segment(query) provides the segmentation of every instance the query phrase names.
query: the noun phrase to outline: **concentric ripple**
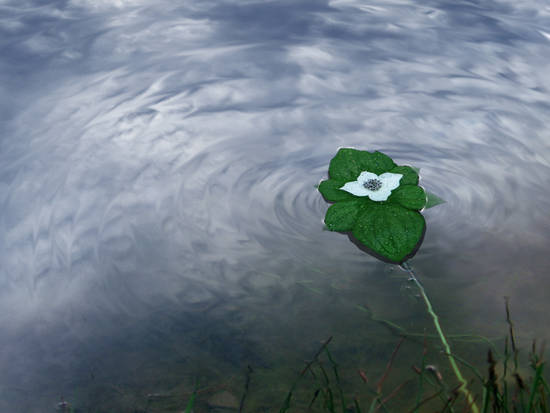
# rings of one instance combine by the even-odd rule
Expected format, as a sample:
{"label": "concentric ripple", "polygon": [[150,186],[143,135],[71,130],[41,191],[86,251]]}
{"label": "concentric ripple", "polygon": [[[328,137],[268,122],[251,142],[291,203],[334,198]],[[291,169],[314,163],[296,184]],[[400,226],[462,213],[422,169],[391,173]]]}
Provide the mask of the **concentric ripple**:
{"label": "concentric ripple", "polygon": [[[474,3],[340,0],[324,1],[140,1],[56,0],[48,2],[0,0],[0,349],[0,371],[7,372],[0,380],[0,411],[12,411],[15,404],[29,412],[44,411],[42,401],[59,397],[66,389],[91,387],[89,369],[106,372],[102,379],[111,383],[118,372],[134,377],[133,357],[156,361],[160,354],[177,354],[182,371],[207,358],[237,368],[247,357],[264,366],[270,362],[257,348],[284,346],[287,332],[289,346],[315,341],[331,327],[344,325],[338,317],[354,304],[395,302],[394,284],[381,263],[359,251],[344,235],[322,230],[327,205],[315,187],[326,176],[329,162],[340,146],[383,151],[397,162],[421,168],[421,185],[448,202],[424,212],[428,225],[425,241],[414,260],[428,275],[449,280],[465,314],[491,314],[483,305],[498,307],[494,296],[535,297],[518,317],[530,322],[547,301],[541,292],[549,287],[544,274],[550,242],[550,132],[550,77],[550,12],[539,1]],[[21,396],[35,392],[34,401]]]}

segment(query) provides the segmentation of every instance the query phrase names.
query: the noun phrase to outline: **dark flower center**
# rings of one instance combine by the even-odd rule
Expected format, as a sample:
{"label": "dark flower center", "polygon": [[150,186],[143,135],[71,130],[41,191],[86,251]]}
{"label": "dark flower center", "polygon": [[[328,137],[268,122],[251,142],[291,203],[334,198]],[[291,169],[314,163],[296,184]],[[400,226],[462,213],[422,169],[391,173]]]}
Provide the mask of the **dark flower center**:
{"label": "dark flower center", "polygon": [[380,180],[376,179],[370,179],[363,183],[364,188],[369,189],[367,190],[375,191],[379,190],[382,186],[382,182]]}

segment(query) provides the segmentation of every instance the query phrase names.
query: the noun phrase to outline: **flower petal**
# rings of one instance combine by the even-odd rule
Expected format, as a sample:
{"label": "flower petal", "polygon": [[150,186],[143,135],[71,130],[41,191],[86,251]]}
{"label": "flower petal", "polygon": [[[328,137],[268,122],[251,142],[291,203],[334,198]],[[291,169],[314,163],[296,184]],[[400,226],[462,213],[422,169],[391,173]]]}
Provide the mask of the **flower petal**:
{"label": "flower petal", "polygon": [[364,188],[363,184],[357,181],[352,181],[354,182],[348,182],[343,186],[340,189],[350,193],[357,196],[368,196],[371,191],[370,191],[365,188]]}
{"label": "flower petal", "polygon": [[361,185],[368,181],[370,179],[379,179],[378,175],[377,175],[374,173],[366,171],[364,171],[358,176],[357,181],[361,183]]}
{"label": "flower petal", "polygon": [[390,196],[391,192],[391,190],[382,188],[382,189],[375,191],[369,191],[368,197],[372,200],[375,201],[385,201]]}
{"label": "flower petal", "polygon": [[340,189],[344,185],[345,181],[337,181],[331,179],[322,181],[319,185],[318,189],[326,201],[330,202],[334,202],[350,200],[354,199],[353,195]]}
{"label": "flower petal", "polygon": [[402,174],[397,174],[387,172],[389,173],[384,173],[379,176],[379,179],[382,181],[383,185],[382,189],[389,188],[391,192],[391,190],[393,190],[399,186],[400,181],[403,176]]}

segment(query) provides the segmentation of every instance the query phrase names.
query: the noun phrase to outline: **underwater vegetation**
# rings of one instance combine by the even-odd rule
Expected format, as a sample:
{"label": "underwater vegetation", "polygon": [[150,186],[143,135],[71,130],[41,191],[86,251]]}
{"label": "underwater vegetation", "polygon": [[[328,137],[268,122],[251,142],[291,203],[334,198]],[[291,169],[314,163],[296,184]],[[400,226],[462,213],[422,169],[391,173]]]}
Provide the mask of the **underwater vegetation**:
{"label": "underwater vegetation", "polygon": [[[424,301],[456,377],[460,383],[459,391],[464,394],[474,413],[479,413],[477,405],[452,354],[450,346],[439,323],[439,319],[422,285],[407,260],[417,252],[422,242],[426,227],[425,220],[420,211],[428,206],[428,196],[422,187],[418,185],[419,179],[418,170],[408,166],[399,166],[388,156],[378,151],[372,152],[358,150],[351,148],[341,148],[329,163],[329,179],[321,182],[318,189],[326,200],[334,203],[328,210],[325,217],[325,223],[330,231],[347,231],[374,256],[383,260],[399,264],[409,273],[410,280],[416,284]],[[432,201],[429,206],[434,206],[438,203]],[[440,200],[437,196],[430,198]]]}
{"label": "underwater vegetation", "polygon": [[[328,230],[347,233],[351,240],[363,250],[383,261],[398,264],[408,273],[410,279],[417,287],[431,317],[443,351],[459,384],[452,389],[443,385],[443,377],[433,365],[426,366],[423,359],[420,367],[414,367],[419,379],[416,403],[410,412],[419,412],[422,405],[437,396],[444,402],[443,411],[454,411],[452,407],[461,394],[466,402],[462,411],[481,412],[520,411],[524,412],[545,411],[548,388],[543,376],[542,352],[538,355],[534,345],[530,357],[530,365],[534,372],[530,391],[518,372],[517,352],[507,303],[506,310],[515,369],[513,373],[518,389],[511,400],[505,378],[509,373],[508,365],[509,355],[508,340],[505,348],[503,381],[499,387],[495,367],[496,363],[491,349],[488,354],[489,378],[485,379],[469,364],[454,355],[427,294],[408,260],[414,256],[420,247],[426,230],[426,222],[420,211],[445,202],[440,198],[425,192],[419,184],[418,169],[410,166],[398,165],[387,155],[378,151],[372,152],[358,150],[351,148],[340,148],[330,162],[328,173],[330,179],[320,182],[318,189],[326,201],[333,203],[327,210],[324,221]],[[317,389],[311,403],[320,395],[328,411],[345,411],[349,409],[339,385],[337,367],[327,347],[330,338],[316,355],[315,360],[324,351],[334,374],[333,381],[338,391],[334,393],[328,386],[329,381],[327,372],[319,365],[322,381],[326,387]],[[400,340],[384,374],[377,383],[367,411],[372,412],[380,410],[386,411],[385,402],[395,396],[400,386],[383,398],[382,386],[391,368],[394,356],[402,342]],[[480,401],[469,389],[467,382],[460,369],[459,363],[472,369],[484,386],[483,395]],[[435,383],[441,390],[424,399],[424,384],[429,383],[427,371],[436,377]],[[291,388],[281,412],[288,410],[292,392]],[[354,397],[353,404],[354,410],[358,413],[362,411],[358,400]],[[334,409],[336,397],[341,405],[341,409]],[[312,367],[308,365],[302,372],[301,376]],[[362,372],[361,377],[367,383],[366,375]]]}
{"label": "underwater vegetation", "polygon": [[[480,351],[487,351],[487,373],[483,374],[468,362],[456,356],[448,356],[456,359],[462,365],[470,369],[476,379],[469,384],[480,390],[474,395],[468,392],[462,399],[460,390],[462,383],[456,385],[448,381],[435,365],[427,364],[428,347],[426,342],[427,334],[424,339],[424,350],[419,365],[411,366],[415,377],[408,378],[388,390],[385,384],[391,372],[397,354],[405,340],[412,338],[404,333],[396,345],[382,375],[375,380],[370,379],[363,370],[357,368],[357,376],[362,385],[361,391],[351,395],[342,388],[338,364],[328,349],[332,338],[327,339],[299,374],[297,379],[290,389],[279,413],[291,412],[293,394],[297,388],[299,382],[309,375],[315,379],[316,383],[311,391],[311,399],[306,411],[370,413],[377,412],[408,412],[412,413],[431,412],[447,413],[456,412],[509,413],[541,413],[550,411],[549,399],[550,395],[550,388],[544,374],[545,362],[543,358],[544,346],[538,346],[534,340],[528,358],[528,370],[522,369],[519,362],[519,352],[510,315],[508,301],[506,301],[506,313],[509,331],[504,343],[504,350],[501,355],[492,344],[488,349],[483,343],[478,345]],[[397,411],[391,404],[404,393],[404,388],[416,386],[410,405],[404,411],[401,405]]]}
{"label": "underwater vegetation", "polygon": [[[188,394],[149,394],[146,402],[131,411],[137,413],[177,412],[181,413],[232,412],[277,412],[282,413],[305,412],[352,413],[372,413],[376,412],[397,413],[462,413],[473,412],[473,406],[460,391],[461,384],[454,383],[435,365],[429,363],[431,346],[428,342],[438,336],[427,334],[410,334],[389,321],[377,319],[377,321],[400,335],[381,375],[374,378],[358,366],[355,370],[355,382],[344,379],[338,360],[330,350],[334,337],[327,338],[298,372],[293,382],[289,384],[287,393],[272,401],[268,407],[247,402],[255,397],[251,384],[254,380],[254,371],[249,365],[244,373],[244,382],[239,396],[225,395],[234,398],[225,405],[212,406],[211,388],[200,386],[198,382]],[[470,370],[474,378],[469,384],[474,391],[473,398],[481,413],[550,413],[550,388],[544,370],[546,363],[543,357],[544,347],[533,341],[527,358],[521,356],[510,315],[508,302],[506,302],[506,317],[509,328],[503,344],[503,352],[499,351],[490,340],[479,340],[476,349],[486,354],[487,367],[484,373],[460,357],[454,356],[458,363]],[[408,341],[422,341],[423,352],[417,363],[410,366],[409,375],[396,378],[392,376],[397,367],[395,362],[399,352]],[[68,402],[61,400],[56,411],[67,413],[94,412],[105,412],[113,410],[73,408]],[[256,383],[256,389],[275,384]],[[408,403],[404,408],[403,399]],[[526,365],[520,361],[525,358]]]}
{"label": "underwater vegetation", "polygon": [[[410,166],[398,165],[388,156],[378,151],[371,152],[342,147],[331,160],[328,172],[329,178],[318,185],[318,189],[326,201],[332,203],[326,213],[324,221],[328,230],[344,233],[362,250],[385,262],[399,265],[407,274],[408,280],[415,285],[432,321],[435,333],[412,334],[393,322],[375,317],[368,308],[358,306],[370,319],[387,327],[399,338],[382,374],[376,378],[357,366],[354,382],[344,378],[337,359],[330,350],[333,337],[327,338],[300,370],[292,383],[276,383],[287,386],[288,392],[278,400],[271,400],[268,406],[252,402],[254,369],[247,365],[240,398],[228,392],[218,393],[213,400],[207,388],[201,388],[197,380],[193,390],[176,398],[167,395],[148,398],[145,408],[133,412],[249,412],[301,412],[360,413],[391,412],[420,413],[427,412],[450,413],[538,413],[549,412],[550,389],[545,374],[544,347],[534,342],[526,360],[522,364],[507,299],[505,307],[508,329],[502,353],[498,351],[492,340],[477,336],[476,352],[486,354],[487,370],[483,373],[471,363],[456,355],[451,348],[451,342],[474,337],[466,335],[446,336],[427,293],[409,261],[418,252],[426,230],[426,222],[421,212],[425,209],[444,203],[442,199],[425,191],[419,184],[418,169]],[[408,370],[409,375],[390,380],[400,350],[410,340],[422,343],[423,352],[419,361]],[[430,351],[435,347],[449,364],[450,370],[446,371],[429,362]],[[57,411],[78,413],[63,400]],[[467,380],[460,369],[466,369],[473,380]]]}

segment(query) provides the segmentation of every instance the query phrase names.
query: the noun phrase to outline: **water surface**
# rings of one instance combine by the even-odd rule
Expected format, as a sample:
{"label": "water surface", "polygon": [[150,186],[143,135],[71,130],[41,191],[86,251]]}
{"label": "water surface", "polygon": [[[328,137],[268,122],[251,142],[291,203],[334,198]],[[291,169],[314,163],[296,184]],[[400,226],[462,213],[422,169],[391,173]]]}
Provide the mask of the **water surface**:
{"label": "water surface", "polygon": [[[381,373],[399,337],[355,307],[359,304],[413,332],[431,328],[422,305],[408,287],[404,273],[361,252],[342,234],[323,231],[323,219],[327,206],[314,186],[327,175],[328,163],[340,146],[383,151],[399,163],[421,167],[421,184],[448,202],[424,213],[428,224],[425,241],[412,263],[425,284],[448,332],[500,336],[506,333],[503,296],[509,296],[519,336],[526,346],[531,338],[549,338],[547,327],[549,277],[550,211],[550,104],[550,8],[543,1],[361,1],[357,0],[299,1],[0,0],[0,372],[0,411],[52,412],[62,396],[83,411],[130,411],[146,404],[147,394],[169,392],[187,398],[197,378],[206,386],[205,399],[221,387],[239,395],[248,365],[252,366],[256,408],[279,407],[298,369],[331,334],[335,353],[351,373],[358,367]],[[406,348],[401,363],[406,370],[420,358],[421,346]],[[457,346],[478,361],[475,349]]]}

